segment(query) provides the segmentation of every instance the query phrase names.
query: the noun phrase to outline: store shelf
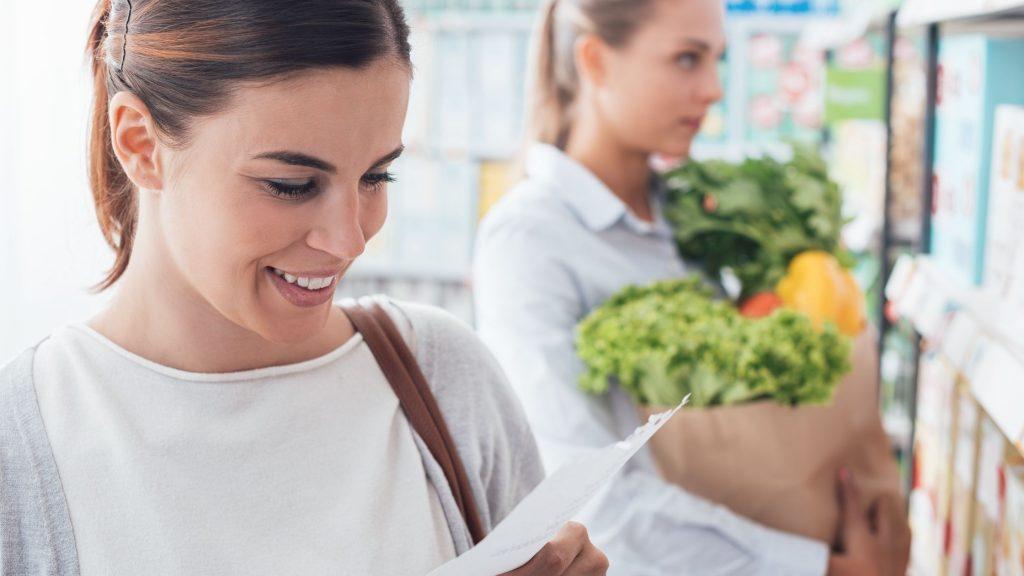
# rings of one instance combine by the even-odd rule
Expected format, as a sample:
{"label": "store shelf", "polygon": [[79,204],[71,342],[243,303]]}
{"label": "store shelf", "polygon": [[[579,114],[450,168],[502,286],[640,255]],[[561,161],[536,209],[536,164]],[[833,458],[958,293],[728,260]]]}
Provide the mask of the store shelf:
{"label": "store shelf", "polygon": [[892,221],[892,245],[898,248],[914,246],[919,242],[920,228],[920,222],[917,220]]}
{"label": "store shelf", "polygon": [[911,443],[912,425],[908,414],[896,410],[887,412],[882,415],[883,424],[892,445],[894,449],[899,450],[903,449]]}
{"label": "store shelf", "polygon": [[975,1],[959,0],[908,0],[902,5],[897,19],[899,26],[904,28],[946,23],[980,23],[1024,16],[1024,2],[1017,0],[1010,1],[990,0]]}
{"label": "store shelf", "polygon": [[929,343],[931,350],[944,356],[968,384],[972,394],[1010,441],[1024,456],[1024,329],[1024,311],[1009,307],[1003,298],[984,290],[959,284],[926,256],[902,257],[893,271],[885,293],[898,314],[912,323],[915,328]]}
{"label": "store shelf", "polygon": [[536,21],[536,15],[531,11],[447,11],[443,12],[425,12],[415,14],[417,28],[422,31],[467,32],[480,34],[490,32],[530,32]]}
{"label": "store shelf", "polygon": [[358,261],[346,275],[346,277],[359,280],[417,281],[461,285],[467,283],[470,276],[469,269],[462,270],[439,268],[434,262],[427,262],[417,266],[392,264],[366,259]]}
{"label": "store shelf", "polygon": [[851,8],[850,13],[834,20],[821,22],[818,26],[808,26],[801,37],[806,46],[824,50],[829,50],[841,47],[867,35],[872,32],[884,32],[889,20],[891,11],[890,2],[865,2],[856,4]]}

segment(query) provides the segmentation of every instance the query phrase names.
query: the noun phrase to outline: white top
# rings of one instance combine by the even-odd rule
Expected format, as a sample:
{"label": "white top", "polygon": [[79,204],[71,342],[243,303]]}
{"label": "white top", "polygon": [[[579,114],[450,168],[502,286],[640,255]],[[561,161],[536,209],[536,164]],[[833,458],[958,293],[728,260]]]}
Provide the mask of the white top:
{"label": "white top", "polygon": [[[655,225],[640,221],[594,174],[553,146],[532,146],[526,162],[527,179],[498,203],[483,221],[478,239],[474,278],[478,331],[497,356],[522,401],[548,471],[584,451],[611,443],[633,430],[640,423],[629,398],[618,388],[606,396],[593,396],[580,391],[577,384],[583,368],[574,348],[574,328],[584,317],[623,287],[686,275],[686,266],[677,254],[671,231],[660,214],[659,195],[654,193]],[[593,508],[586,522],[596,543],[609,555],[612,575],[751,575],[822,576],[827,570],[828,551],[826,544],[768,529],[660,479],[648,451],[639,453]]]}
{"label": "white top", "polygon": [[158,575],[206,574],[422,575],[455,555],[451,533],[397,399],[360,335],[324,356],[297,364],[225,374],[190,373],[159,365],[124,350],[85,325],[72,325],[57,331],[39,347],[34,364],[38,400],[68,504],[83,575],[137,574]]}

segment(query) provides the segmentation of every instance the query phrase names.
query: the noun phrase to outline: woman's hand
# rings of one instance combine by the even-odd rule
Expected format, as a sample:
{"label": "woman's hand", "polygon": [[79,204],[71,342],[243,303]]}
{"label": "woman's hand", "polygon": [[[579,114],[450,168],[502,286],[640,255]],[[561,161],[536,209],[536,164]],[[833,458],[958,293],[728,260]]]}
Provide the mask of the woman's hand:
{"label": "woman's hand", "polygon": [[840,474],[839,497],[842,518],[840,535],[844,553],[831,555],[827,576],[905,576],[910,554],[911,534],[902,503],[895,496],[885,495],[874,502],[866,514],[861,514],[860,495],[850,474],[845,471]]}
{"label": "woman's hand", "polygon": [[527,564],[501,576],[604,576],[608,570],[609,562],[605,555],[591,543],[586,528],[580,524],[571,522],[563,527],[550,542],[545,545]]}

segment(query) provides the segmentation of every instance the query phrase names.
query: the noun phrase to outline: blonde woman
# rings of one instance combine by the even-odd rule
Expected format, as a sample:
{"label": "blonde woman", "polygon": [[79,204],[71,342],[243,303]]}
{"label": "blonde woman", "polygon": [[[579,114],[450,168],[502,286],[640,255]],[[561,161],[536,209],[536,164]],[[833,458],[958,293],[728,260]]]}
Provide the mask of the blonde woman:
{"label": "blonde woman", "polygon": [[[549,470],[586,450],[612,442],[637,425],[635,412],[621,390],[599,398],[585,394],[576,387],[582,367],[573,347],[574,328],[583,317],[624,286],[683,276],[692,272],[676,253],[672,234],[661,215],[660,183],[648,166],[653,153],[685,158],[709,107],[723,96],[716,67],[725,49],[721,0],[557,0],[547,3],[533,59],[535,74],[529,98],[532,109],[525,179],[488,214],[479,232],[474,277],[479,332],[495,353],[521,398]],[[767,529],[660,480],[647,453],[640,453],[592,508],[588,518],[592,536],[611,558],[613,574],[644,575],[870,575],[897,573],[907,554],[906,521],[892,514],[872,529],[865,518],[853,514],[845,519],[845,552],[832,554],[827,544]],[[844,502],[856,498],[856,491],[843,490]]]}
{"label": "blonde woman", "polygon": [[[537,484],[543,473],[527,424],[497,365],[469,329],[436,310],[378,298],[340,307],[332,303],[334,288],[385,221],[390,164],[399,156],[411,74],[408,31],[398,0],[100,0],[88,44],[95,82],[89,177],[99,222],[117,257],[101,287],[117,289],[108,307],[96,317],[65,326],[0,370],[0,574],[119,575],[247,574],[422,575],[472,546]],[[608,562],[579,525],[569,525],[517,574],[604,575]]]}

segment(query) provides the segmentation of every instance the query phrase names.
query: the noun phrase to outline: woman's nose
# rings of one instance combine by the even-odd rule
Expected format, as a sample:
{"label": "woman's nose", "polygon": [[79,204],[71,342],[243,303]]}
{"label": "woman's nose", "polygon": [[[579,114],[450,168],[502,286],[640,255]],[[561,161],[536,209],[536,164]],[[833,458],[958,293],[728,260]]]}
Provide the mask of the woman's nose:
{"label": "woman's nose", "polygon": [[308,233],[306,242],[311,247],[346,261],[351,261],[363,253],[366,245],[366,237],[361,224],[360,211],[360,196],[357,190],[347,190],[341,193],[326,194],[322,197],[324,201],[321,206],[312,228]]}
{"label": "woman's nose", "polygon": [[703,95],[709,106],[721,100],[724,96],[724,92],[717,63],[711,67],[707,78],[704,84],[704,88]]}

